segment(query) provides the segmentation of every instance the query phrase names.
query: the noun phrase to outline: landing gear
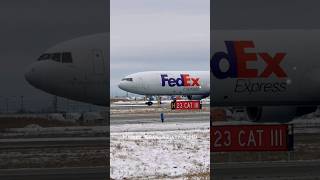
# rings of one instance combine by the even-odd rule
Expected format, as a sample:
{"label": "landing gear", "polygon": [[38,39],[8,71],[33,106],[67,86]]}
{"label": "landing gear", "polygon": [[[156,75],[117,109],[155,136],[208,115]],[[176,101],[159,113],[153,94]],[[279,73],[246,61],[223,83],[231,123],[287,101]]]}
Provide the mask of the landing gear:
{"label": "landing gear", "polygon": [[149,106],[152,106],[153,104],[153,102],[149,101],[145,103]]}
{"label": "landing gear", "polygon": [[146,105],[151,106],[153,105],[153,101],[152,103],[153,97],[151,96],[146,96],[145,99],[147,102],[145,102]]}

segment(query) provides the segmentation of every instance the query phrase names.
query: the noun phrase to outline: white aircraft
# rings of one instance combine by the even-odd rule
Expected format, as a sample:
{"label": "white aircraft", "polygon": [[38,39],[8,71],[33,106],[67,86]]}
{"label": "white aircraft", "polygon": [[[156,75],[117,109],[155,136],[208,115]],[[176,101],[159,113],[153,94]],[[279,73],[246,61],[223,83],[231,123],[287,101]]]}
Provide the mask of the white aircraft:
{"label": "white aircraft", "polygon": [[[214,37],[210,63],[211,73],[198,71],[182,72],[173,71],[163,72],[145,72],[129,75],[121,81],[119,87],[125,90],[139,94],[150,95],[186,95],[193,99],[202,99],[210,94],[211,106],[241,106],[246,107],[249,120],[260,122],[269,121],[288,121],[297,116],[315,111],[320,102],[320,65],[319,56],[320,30],[259,30],[251,31],[247,30],[231,31],[221,30],[214,32]],[[109,35],[99,34],[75,39],[61,43],[45,51],[34,64],[30,67],[25,75],[28,82],[36,87],[52,94],[72,99],[99,105],[108,105],[109,80],[108,65],[109,48],[106,43],[109,39]],[[209,79],[212,81],[210,86]]]}
{"label": "white aircraft", "polygon": [[281,121],[286,122],[291,120],[295,117],[315,111],[320,103],[320,65],[319,56],[320,30],[287,30],[235,30],[231,31],[225,30],[211,31],[211,58],[210,62],[211,74],[211,95],[212,105],[217,106],[245,106],[248,117],[251,121],[260,122],[272,121],[277,122]]}
{"label": "white aircraft", "polygon": [[[186,96],[190,99],[195,100],[200,100],[209,96],[210,92],[210,78],[209,71],[148,71],[146,72],[141,72],[129,75],[122,79],[119,84],[119,88],[125,91],[137,94],[150,96],[157,95],[155,96],[166,95],[181,95]],[[150,100],[147,104],[152,105]]]}
{"label": "white aircraft", "polygon": [[106,33],[98,34],[82,37],[64,42],[58,44],[42,53],[35,63],[31,64],[28,68],[25,74],[25,79],[32,85],[37,88],[52,94],[74,100],[105,106],[109,105],[109,73],[109,48],[107,44],[109,37]]}

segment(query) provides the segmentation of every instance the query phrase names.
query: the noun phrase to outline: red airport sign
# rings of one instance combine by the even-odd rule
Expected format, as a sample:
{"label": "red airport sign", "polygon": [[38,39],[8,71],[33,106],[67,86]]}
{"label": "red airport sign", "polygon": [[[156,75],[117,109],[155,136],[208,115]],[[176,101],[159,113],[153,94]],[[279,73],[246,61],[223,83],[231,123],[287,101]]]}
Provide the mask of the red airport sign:
{"label": "red airport sign", "polygon": [[202,108],[202,105],[200,101],[191,100],[189,101],[175,101],[171,102],[171,109],[174,110],[198,110]]}
{"label": "red airport sign", "polygon": [[293,150],[293,127],[286,124],[279,125],[231,125],[215,126],[211,126],[210,134],[211,138],[210,147],[211,152],[221,152],[244,151],[286,151]]}

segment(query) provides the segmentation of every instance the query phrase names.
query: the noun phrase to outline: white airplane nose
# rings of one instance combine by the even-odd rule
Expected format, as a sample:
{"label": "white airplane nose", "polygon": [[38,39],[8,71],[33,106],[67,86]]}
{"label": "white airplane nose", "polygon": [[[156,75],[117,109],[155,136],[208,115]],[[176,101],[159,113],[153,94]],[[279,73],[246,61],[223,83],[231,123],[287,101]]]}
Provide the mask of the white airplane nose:
{"label": "white airplane nose", "polygon": [[118,85],[118,87],[122,90],[126,91],[126,89],[124,84],[121,80]]}
{"label": "white airplane nose", "polygon": [[31,66],[27,67],[25,71],[24,76],[27,82],[33,85],[35,83],[33,82],[35,77],[34,78],[35,70],[33,63]]}
{"label": "white airplane nose", "polygon": [[24,76],[26,81],[31,85],[37,88],[40,88],[42,86],[43,80],[42,82],[43,78],[43,74],[39,71],[38,64],[37,62],[32,64],[26,68]]}
{"label": "white airplane nose", "polygon": [[132,90],[132,84],[122,80],[122,81],[119,82],[118,87],[122,90],[129,92]]}

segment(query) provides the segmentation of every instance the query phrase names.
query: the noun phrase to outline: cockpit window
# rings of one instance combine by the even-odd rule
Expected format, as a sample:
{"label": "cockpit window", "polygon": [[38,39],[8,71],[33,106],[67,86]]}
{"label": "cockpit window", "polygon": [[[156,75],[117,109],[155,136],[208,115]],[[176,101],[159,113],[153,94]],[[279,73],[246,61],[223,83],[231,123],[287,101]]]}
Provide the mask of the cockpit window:
{"label": "cockpit window", "polygon": [[71,52],[64,52],[60,53],[58,52],[56,53],[46,53],[41,55],[38,59],[38,61],[47,60],[53,60],[58,62],[67,63],[72,63],[73,61],[72,57]]}
{"label": "cockpit window", "polygon": [[62,55],[62,63],[72,63],[72,56],[70,52],[63,52]]}
{"label": "cockpit window", "polygon": [[133,78],[123,78],[122,81],[133,81]]}
{"label": "cockpit window", "polygon": [[59,53],[54,53],[51,55],[51,59],[55,61],[60,62],[61,60],[61,54]]}
{"label": "cockpit window", "polygon": [[47,54],[42,54],[38,59],[38,61],[45,60],[46,60],[50,59],[50,54],[45,53]]}

